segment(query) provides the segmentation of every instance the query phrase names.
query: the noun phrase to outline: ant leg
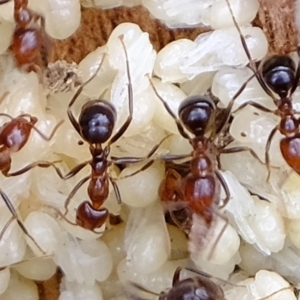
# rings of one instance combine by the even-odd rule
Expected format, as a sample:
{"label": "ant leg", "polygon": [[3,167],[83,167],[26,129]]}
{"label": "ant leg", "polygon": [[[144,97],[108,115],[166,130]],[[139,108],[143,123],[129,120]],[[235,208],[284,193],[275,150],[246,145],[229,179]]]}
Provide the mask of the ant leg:
{"label": "ant leg", "polygon": [[225,221],[225,224],[218,235],[212,246],[212,250],[207,259],[209,260],[211,259],[214,252],[214,250],[218,242],[225,231],[229,223],[228,219],[226,217],[219,214],[215,212],[217,215]]}
{"label": "ant leg", "polygon": [[294,289],[290,286],[291,287],[286,287],[278,290],[270,294],[269,295],[259,299],[257,300],[266,300],[271,298],[269,297],[271,297],[282,291],[287,290],[292,290]]}
{"label": "ant leg", "polygon": [[65,215],[60,212],[60,210],[50,205],[45,205],[43,206],[49,208],[53,210],[63,219],[69,224],[74,226],[78,226],[77,224],[72,222],[65,217]]}
{"label": "ant leg", "polygon": [[8,114],[4,113],[0,113],[0,116],[4,116],[10,119],[11,120],[15,119],[14,118]]}
{"label": "ant leg", "polygon": [[2,4],[4,4],[8,2],[12,0],[1,0],[0,2],[0,6]]}
{"label": "ant leg", "polygon": [[[160,294],[153,292],[147,289],[141,285],[134,282],[129,282],[131,286],[132,286],[137,289],[138,289],[143,292],[157,296],[160,296]],[[126,291],[126,295],[130,298],[128,299],[137,300],[146,300],[143,298],[141,298],[136,295],[136,291],[134,294],[128,291]]]}
{"label": "ant leg", "polygon": [[130,72],[129,62],[128,55],[124,42],[124,36],[122,35],[120,36],[119,36],[122,46],[124,50],[126,61],[126,65],[128,84],[127,83],[128,92],[128,96],[129,114],[126,120],[120,128],[109,141],[108,146],[109,146],[115,142],[122,136],[129,126],[132,120],[133,112],[133,93],[131,77]]}
{"label": "ant leg", "polygon": [[[224,198],[221,205],[219,205],[219,207],[220,209],[224,207],[225,207],[225,206],[229,201],[231,196],[230,191],[226,182],[221,174],[217,169],[215,172],[215,173],[224,190],[226,195],[225,200]],[[219,202],[218,204],[220,204]]]}
{"label": "ant leg", "polygon": [[6,171],[2,171],[2,174],[7,177],[11,177],[16,176],[23,174],[27,172],[35,167],[39,167],[44,168],[53,167],[60,178],[66,180],[74,176],[86,166],[89,162],[89,161],[80,164],[76,166],[64,176],[61,171],[57,166],[56,168],[55,163],[60,162],[62,161],[49,162],[45,161],[38,161],[28,165],[17,171],[9,173]]}
{"label": "ant leg", "polygon": [[192,157],[192,154],[183,154],[181,155],[163,155],[157,158],[157,160],[168,161],[181,160],[187,158]]}
{"label": "ant leg", "polygon": [[119,164],[127,164],[141,162],[150,158],[162,144],[165,140],[171,136],[171,134],[170,134],[165,137],[157,144],[155,145],[147,155],[148,156],[142,157],[121,157],[123,158],[113,157],[112,155],[111,159],[114,163]]}
{"label": "ant leg", "polygon": [[6,231],[10,225],[15,219],[14,216],[11,216],[10,218],[5,225],[2,230],[0,234],[0,241],[1,241]]}
{"label": "ant leg", "polygon": [[32,127],[44,140],[49,141],[52,139],[58,129],[64,122],[64,120],[62,120],[58,122],[53,129],[49,136],[47,136],[42,132],[34,125],[32,125]]}
{"label": "ant leg", "polygon": [[72,190],[65,201],[64,205],[65,209],[66,210],[64,215],[66,216],[69,210],[68,211],[68,206],[70,202],[70,201],[82,185],[89,180],[91,176],[89,175],[85,177],[76,184],[76,185]]}
{"label": "ant leg", "polygon": [[253,60],[247,45],[246,41],[238,24],[234,15],[233,11],[229,2],[229,0],[226,0],[226,2],[233,20],[235,26],[239,34],[241,42],[245,52],[250,64],[250,68],[255,71],[257,71],[257,69],[254,61]]}
{"label": "ant leg", "polygon": [[172,285],[173,287],[180,282],[180,274],[182,270],[182,268],[181,267],[177,267],[174,273],[172,281]]}
{"label": "ant leg", "polygon": [[274,136],[278,129],[277,126],[275,126],[270,133],[268,138],[265,150],[265,161],[268,171],[267,180],[266,180],[268,183],[270,176],[271,171],[270,168],[270,161],[269,152],[272,140]]}
{"label": "ant leg", "polygon": [[122,201],[121,202],[121,197],[119,189],[117,185],[116,180],[109,176],[109,179],[113,186],[114,190],[117,200],[118,204],[121,205]]}
{"label": "ant leg", "polygon": [[117,180],[125,179],[126,178],[131,177],[143,171],[144,171],[150,167],[154,162],[154,160],[150,160],[150,161],[141,167],[141,168],[134,172],[125,176],[121,177],[120,176]]}
{"label": "ant leg", "polygon": [[233,112],[231,111],[235,101],[244,90],[249,82],[256,76],[253,74],[246,80],[234,95],[232,99],[230,101],[228,105],[224,110],[222,114],[224,116],[222,121],[218,127],[216,131],[217,133],[221,133],[224,129],[228,123],[230,117]]}
{"label": "ant leg", "polygon": [[250,154],[257,160],[262,164],[265,164],[258,156],[255,152],[254,150],[249,147],[243,146],[239,147],[234,147],[220,150],[220,154],[230,154],[240,152],[249,151]]}
{"label": "ant leg", "polygon": [[7,170],[3,170],[2,173],[5,177],[12,177],[17,176],[23,174],[36,167],[47,168],[51,166],[53,167],[60,178],[64,179],[64,177],[60,169],[55,166],[55,162],[56,163],[61,161],[50,162],[44,161],[37,161],[26,166],[19,170],[14,172],[10,172]]}
{"label": "ant leg", "polygon": [[241,105],[234,111],[231,113],[236,113],[244,108],[248,106],[251,106],[260,110],[264,112],[276,114],[276,111],[272,110],[269,109],[263,106],[256,102],[250,101],[249,102],[245,102]]}
{"label": "ant leg", "polygon": [[169,210],[170,216],[175,225],[184,232],[187,236],[189,235],[191,226],[190,222],[190,218],[187,213],[187,218],[184,222],[180,222],[180,221],[175,215],[173,210]]}
{"label": "ant leg", "polygon": [[165,108],[168,112],[170,115],[174,120],[181,135],[185,138],[189,140],[190,140],[190,138],[188,134],[185,131],[180,121],[173,112],[167,103],[159,94],[156,89],[149,75],[147,75],[150,83],[154,91],[154,92],[159,99],[163,104]]}
{"label": "ant leg", "polygon": [[242,45],[247,57],[249,61],[249,67],[254,73],[254,74],[258,81],[261,85],[264,90],[272,99],[275,104],[276,104],[276,100],[273,95],[270,89],[268,88],[263,79],[261,76],[261,74],[257,68],[255,63],[251,56],[249,49],[248,49],[246,41],[237,22],[231,7],[229,0],[226,0],[232,19],[237,30],[239,34]]}
{"label": "ant leg", "polygon": [[[9,93],[10,92],[4,92],[2,96],[0,98],[0,103],[4,102],[3,101]],[[5,115],[5,114],[4,113],[4,115]]]}
{"label": "ant leg", "polygon": [[[30,239],[36,246],[41,252],[41,253],[46,254],[46,253],[37,243],[34,239],[29,233],[24,225],[18,216],[17,212],[16,211],[8,197],[2,190],[0,190],[0,194],[7,207],[8,208],[12,215],[12,219],[15,219],[22,230]],[[13,220],[9,220],[6,224],[4,228],[6,230]],[[3,237],[4,233],[3,229],[0,236],[1,239]]]}
{"label": "ant leg", "polygon": [[77,131],[79,135],[81,135],[80,128],[80,126],[78,122],[74,116],[71,110],[71,108],[81,93],[84,87],[95,78],[97,74],[101,68],[104,62],[105,58],[107,54],[105,53],[104,53],[100,63],[95,72],[86,82],[82,84],[73,97],[69,103],[67,111],[68,117],[75,130]]}

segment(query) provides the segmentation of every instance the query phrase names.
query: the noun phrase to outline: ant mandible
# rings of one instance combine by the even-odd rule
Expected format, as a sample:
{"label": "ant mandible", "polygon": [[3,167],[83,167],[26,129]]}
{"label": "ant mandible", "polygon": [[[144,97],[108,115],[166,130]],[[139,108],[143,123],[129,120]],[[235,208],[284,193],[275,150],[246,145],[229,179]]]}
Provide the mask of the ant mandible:
{"label": "ant mandible", "polygon": [[[249,66],[260,84],[264,90],[272,99],[277,108],[276,110],[271,110],[257,103],[250,101],[245,103],[239,107],[236,111],[241,109],[248,105],[250,105],[262,111],[272,113],[280,117],[280,123],[272,129],[268,137],[265,150],[265,160],[268,170],[267,182],[270,177],[270,161],[269,152],[272,140],[276,132],[278,131],[284,136],[280,142],[280,148],[282,155],[286,162],[294,171],[300,175],[300,131],[299,133],[300,118],[295,116],[297,112],[293,109],[292,96],[296,88],[297,88],[300,76],[300,59],[298,62],[298,66],[296,67],[295,62],[287,55],[274,55],[266,60],[257,67],[251,56],[244,37],[233,13],[232,9],[228,0],[226,0],[229,9],[234,23],[239,33],[242,45],[249,61]],[[297,50],[299,59],[300,57],[300,47],[298,46]],[[273,92],[279,96],[279,100],[274,97]]]}
{"label": "ant mandible", "polygon": [[[41,67],[46,67],[48,63],[47,55],[50,47],[50,41],[44,30],[45,24],[43,16],[39,15],[28,8],[28,0],[14,0],[14,18],[16,25],[13,35],[11,44],[9,48],[14,57],[18,67],[24,67],[28,72],[32,71],[39,72]],[[0,0],[0,5],[8,2],[12,0]],[[40,25],[38,22],[40,19]]]}
{"label": "ant mandible", "polygon": [[[14,118],[9,115],[1,112],[0,115],[9,118],[9,122],[3,124],[0,128],[0,172],[6,177],[18,176],[27,172],[36,166],[44,168],[52,166],[57,169],[53,162],[41,161],[37,161],[28,165],[17,171],[9,172],[12,164],[11,154],[20,151],[26,144],[30,136],[32,130],[36,131],[40,137],[47,141],[51,140],[57,130],[63,121],[59,122],[54,128],[49,136],[47,136],[38,129],[35,125],[39,119],[28,114],[22,114],[15,118]],[[12,217],[5,226],[0,235],[0,240],[1,240],[7,227],[8,227],[13,220],[16,220],[19,226],[24,232],[35,244],[42,252],[44,252],[30,235],[18,216],[17,213],[7,195],[0,188],[0,194],[5,203],[12,215]],[[5,93],[2,98],[6,96]]]}

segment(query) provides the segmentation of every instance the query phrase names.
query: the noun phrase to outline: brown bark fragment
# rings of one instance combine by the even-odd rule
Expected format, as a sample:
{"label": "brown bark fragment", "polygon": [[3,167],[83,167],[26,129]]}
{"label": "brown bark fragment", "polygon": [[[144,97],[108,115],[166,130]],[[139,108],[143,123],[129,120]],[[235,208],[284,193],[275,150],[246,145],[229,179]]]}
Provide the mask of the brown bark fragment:
{"label": "brown bark fragment", "polygon": [[[211,31],[208,27],[186,29],[171,29],[165,26],[164,24],[150,16],[147,10],[141,6],[131,8],[121,7],[107,10],[103,10],[91,8],[82,8],[82,15],[81,26],[73,36],[63,41],[54,41],[53,51],[50,57],[50,61],[54,61],[60,59],[64,59],[70,62],[80,62],[87,54],[106,43],[113,29],[122,23],[127,22],[138,24],[142,30],[148,32],[155,49],[158,51],[172,41],[182,38],[188,38],[193,40],[201,33]],[[258,14],[253,23],[256,26],[262,28],[267,37],[270,47],[270,54],[279,54],[288,53],[296,50],[297,42],[297,30],[295,26],[294,17],[295,10],[294,5],[295,0],[259,0],[261,6]]]}
{"label": "brown bark fragment", "polygon": [[146,9],[141,6],[133,7],[132,8],[120,7],[114,9],[104,10],[89,8],[82,8],[82,15],[81,26],[73,36],[63,41],[55,41],[53,47],[53,51],[50,58],[52,62],[58,59],[63,59],[69,62],[78,62],[89,53],[98,47],[105,44],[114,28],[120,24],[125,22],[129,22],[137,24],[141,27],[142,31],[148,32],[152,43],[157,51],[159,50],[172,41],[182,38],[194,39],[201,33],[209,31],[211,29],[206,27],[187,29],[170,29],[158,20],[151,17]]}
{"label": "brown bark fragment", "polygon": [[269,54],[284,54],[289,53],[296,50],[297,44],[297,30],[295,25],[295,21],[294,17],[295,13],[295,7],[294,9],[295,0],[259,0],[260,4],[260,9],[258,14],[256,18],[253,23],[254,25],[259,27],[263,30],[266,35],[267,39],[269,43]]}

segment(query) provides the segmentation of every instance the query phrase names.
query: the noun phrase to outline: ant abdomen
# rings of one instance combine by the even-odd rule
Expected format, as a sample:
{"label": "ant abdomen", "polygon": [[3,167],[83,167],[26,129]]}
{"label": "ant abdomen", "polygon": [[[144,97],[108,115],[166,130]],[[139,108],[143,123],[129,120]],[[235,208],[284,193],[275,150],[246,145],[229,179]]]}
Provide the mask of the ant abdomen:
{"label": "ant abdomen", "polygon": [[211,99],[203,96],[191,96],[184,100],[180,105],[178,110],[180,119],[184,125],[186,129],[190,131],[193,135],[199,136],[205,134],[207,130],[211,126],[212,116],[215,110],[215,106]]}
{"label": "ant abdomen", "polygon": [[41,43],[40,38],[40,33],[34,28],[29,29],[21,28],[20,28],[15,31],[13,39],[14,43],[10,46],[10,50],[15,54],[15,58],[18,65],[20,66],[24,65],[30,61],[34,61],[40,52]]}
{"label": "ant abdomen", "polygon": [[37,118],[33,117],[30,118],[30,122],[24,118],[22,117],[18,117],[20,118],[16,118],[9,122],[3,125],[0,132],[0,144],[16,152],[23,148],[24,146],[27,142],[29,137],[28,132],[30,132],[32,128],[37,121]]}
{"label": "ant abdomen", "polygon": [[93,231],[96,228],[100,228],[106,221],[108,217],[109,213],[107,209],[106,208],[98,209],[94,209],[91,204],[87,201],[85,201],[79,205],[77,209],[76,218],[76,223],[83,228]]}
{"label": "ant abdomen", "polygon": [[280,142],[280,146],[281,152],[284,158],[287,163],[293,170],[299,174],[300,174],[300,135],[299,133],[295,135],[296,136],[283,138]]}
{"label": "ant abdomen", "polygon": [[93,144],[100,144],[104,143],[111,137],[114,127],[116,120],[116,111],[112,104],[106,101],[100,100],[94,100],[88,102],[82,107],[82,111],[79,117],[79,123],[82,136],[88,143]]}
{"label": "ant abdomen", "polygon": [[264,79],[267,84],[274,92],[282,97],[286,97],[288,93],[292,87],[294,83],[296,75],[296,67],[294,62],[289,56],[283,55],[275,55],[264,62],[262,66],[262,75]]}

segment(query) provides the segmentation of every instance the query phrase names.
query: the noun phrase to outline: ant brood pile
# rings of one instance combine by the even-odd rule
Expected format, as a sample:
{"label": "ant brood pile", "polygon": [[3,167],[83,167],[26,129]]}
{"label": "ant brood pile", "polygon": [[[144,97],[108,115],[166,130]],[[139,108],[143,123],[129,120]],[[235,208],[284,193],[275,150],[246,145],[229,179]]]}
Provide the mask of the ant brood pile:
{"label": "ant brood pile", "polygon": [[[298,58],[275,57],[256,68],[254,61],[260,61],[267,53],[267,43],[261,30],[248,25],[258,9],[257,1],[231,1],[232,13],[225,1],[217,1],[201,9],[201,21],[210,24],[215,30],[192,41],[183,39],[172,43],[158,53],[154,51],[147,34],[134,24],[122,24],[113,31],[106,45],[89,54],[77,67],[85,84],[72,91],[52,93],[40,84],[46,54],[44,47],[51,38],[64,38],[75,32],[80,20],[79,1],[69,2],[70,22],[64,20],[59,8],[44,10],[35,2],[1,0],[0,5],[0,33],[10,28],[1,38],[10,49],[0,56],[0,139],[1,195],[4,201],[0,203],[0,299],[22,298],[25,293],[31,299],[38,299],[37,288],[33,280],[41,281],[50,278],[58,265],[63,273],[60,299],[76,299],[77,294],[94,299],[182,299],[183,295],[198,295],[200,299],[296,299],[291,286],[298,283],[300,276],[297,266],[300,254],[299,225],[299,177],[297,145],[298,139],[298,92],[296,88],[299,77]],[[25,32],[35,32],[38,43],[26,44],[26,54],[21,52],[16,36],[21,40],[20,28]],[[179,9],[167,23],[183,24]],[[241,36],[233,21],[233,13],[241,26]],[[154,1],[141,1],[146,7]],[[166,213],[170,215],[170,222],[166,222]],[[201,289],[208,298],[198,294]],[[12,19],[18,24],[15,28],[11,23]],[[164,7],[169,15],[167,0]],[[237,264],[240,271],[234,272]]]}

